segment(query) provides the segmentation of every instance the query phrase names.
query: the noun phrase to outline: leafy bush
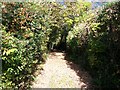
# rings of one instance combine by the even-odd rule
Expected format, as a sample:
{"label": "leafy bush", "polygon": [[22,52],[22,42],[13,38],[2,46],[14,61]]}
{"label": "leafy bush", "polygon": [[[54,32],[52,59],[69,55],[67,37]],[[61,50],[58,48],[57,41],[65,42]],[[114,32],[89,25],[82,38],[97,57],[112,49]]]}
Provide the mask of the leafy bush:
{"label": "leafy bush", "polygon": [[79,17],[77,17],[81,14],[76,14],[76,12],[82,12],[81,8],[82,8],[86,10],[87,6],[83,7],[81,7],[80,3],[66,3],[66,10],[65,7],[57,3],[40,3],[40,5],[36,3],[22,3],[14,2],[12,3],[3,3],[2,12],[2,27],[3,25],[2,31],[3,35],[2,36],[2,61],[3,68],[2,83],[1,87],[6,88],[10,87],[11,88],[19,88],[26,87],[26,89],[29,85],[30,84],[25,81],[30,81],[32,78],[32,73],[35,66],[35,64],[40,63],[44,60],[41,59],[46,57],[46,52],[47,52],[49,48],[51,48],[56,45],[56,47],[60,44],[64,42],[66,43],[66,38],[68,31],[72,30],[72,28],[74,25],[74,23],[79,21]]}
{"label": "leafy bush", "polygon": [[2,79],[2,83],[1,87],[5,88],[8,87],[16,88],[20,88],[28,86],[28,83],[24,83],[32,79],[32,75],[33,67],[35,67],[35,64],[43,62],[43,60],[46,56],[46,52],[50,49],[55,47],[62,48],[61,44],[65,44],[64,45],[69,53],[74,62],[79,63],[88,70],[89,70],[91,74],[94,79],[94,83],[99,87],[119,87],[120,79],[120,70],[119,72],[120,63],[119,59],[120,59],[119,53],[120,49],[120,19],[119,21],[120,15],[120,2],[113,3],[107,6],[101,10],[98,9],[94,12],[89,10],[90,8],[90,3],[86,2],[80,2],[76,3],[65,3],[65,7],[57,3],[40,3],[40,5],[35,3],[3,3],[4,7],[2,9],[2,47],[3,72]]}
{"label": "leafy bush", "polygon": [[[35,68],[34,68],[37,63],[39,63],[43,62],[43,57],[45,60],[47,48],[46,43],[46,39],[44,31],[40,28],[40,29],[36,26],[33,25],[40,25],[39,22],[37,23],[37,19],[35,19],[31,16],[28,18],[24,18],[24,20],[20,17],[19,16],[20,13],[27,13],[24,15],[24,14],[22,15],[24,16],[30,13],[31,12],[27,12],[31,10],[30,8],[28,11],[21,11],[19,12],[15,10],[18,10],[22,8],[18,5],[22,5],[18,3],[14,3],[12,4],[7,3],[6,6],[7,7],[3,9],[3,17],[2,39],[2,62],[3,74],[1,78],[2,78],[2,83],[1,87],[6,88],[19,88],[23,87],[23,86],[27,88],[29,85],[30,84],[25,82],[32,80],[33,76],[32,74]],[[15,14],[14,15],[12,10],[14,10],[15,12]],[[34,16],[37,13],[33,13]],[[24,24],[20,25],[23,22]],[[6,11],[5,13],[4,11],[5,9]],[[27,4],[28,6],[30,5],[28,4]],[[31,7],[33,7],[32,5]],[[23,6],[22,9],[23,10]],[[9,12],[9,16],[8,14]],[[35,21],[36,23],[34,23]],[[15,8],[16,7],[18,8]],[[24,8],[25,10],[25,7]],[[8,10],[9,9],[11,10]],[[19,20],[16,20],[17,19]],[[14,24],[11,24],[12,23]],[[16,25],[17,24],[19,25]],[[25,26],[24,25],[25,23]],[[25,22],[24,21],[25,20]]]}
{"label": "leafy bush", "polygon": [[[106,88],[104,87],[111,88],[119,88],[120,84],[120,75],[119,71],[120,63],[119,58],[120,60],[119,54],[118,56],[120,49],[120,33],[120,19],[119,21],[120,15],[120,2],[115,2],[117,3],[113,3],[109,4],[100,10],[98,8],[95,13],[90,11],[88,14],[89,15],[85,17],[84,21],[84,25],[79,24],[73,29],[72,33],[70,32],[69,31],[68,40],[68,46],[73,49],[70,50],[72,50],[71,54],[78,57],[73,59],[73,61],[77,59],[77,63],[79,63],[83,66],[88,70],[89,70],[93,78],[93,82],[97,87]],[[77,44],[75,43],[76,41],[77,43]],[[82,38],[83,37],[85,38]],[[68,51],[69,53],[69,50]]]}
{"label": "leafy bush", "polygon": [[[94,36],[91,36],[91,39],[88,44],[89,44],[88,49],[88,60],[90,61],[92,60],[92,64],[91,62],[90,64],[94,72],[96,69],[96,73],[95,71],[94,76],[97,75],[97,80],[94,82],[100,86],[105,87],[115,87],[119,88],[120,79],[119,76],[120,75],[119,71],[119,67],[120,65],[119,60],[120,58],[118,54],[120,50],[119,50],[120,45],[119,36],[120,28],[119,26],[120,22],[119,18],[120,15],[119,10],[120,2],[115,2],[117,3],[114,3],[109,6],[105,7],[99,15],[96,21],[97,22],[99,23],[98,28],[99,29],[95,29],[96,31],[95,33],[95,31],[91,33],[93,35],[94,33]],[[93,58],[91,59],[89,58]]]}

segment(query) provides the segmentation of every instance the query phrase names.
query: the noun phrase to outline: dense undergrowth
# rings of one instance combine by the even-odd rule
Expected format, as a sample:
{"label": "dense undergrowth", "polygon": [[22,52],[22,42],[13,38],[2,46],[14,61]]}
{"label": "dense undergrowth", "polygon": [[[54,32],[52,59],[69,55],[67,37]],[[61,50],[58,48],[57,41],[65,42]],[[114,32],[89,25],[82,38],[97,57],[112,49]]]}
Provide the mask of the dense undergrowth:
{"label": "dense undergrowth", "polygon": [[45,60],[49,51],[53,48],[66,50],[68,54],[72,61],[82,66],[89,71],[93,78],[93,83],[96,87],[100,87],[100,88],[104,87],[115,88],[120,86],[120,60],[119,62],[120,56],[119,57],[120,47],[120,8],[120,2],[112,3],[101,9],[91,10],[90,6],[92,5],[88,2],[84,2],[66,3],[63,6],[57,3],[42,3],[3,3],[2,6],[2,62],[3,74],[1,78],[2,82],[0,85],[3,88],[23,88],[21,87],[28,88],[30,84],[25,82],[30,82],[33,78],[33,72],[37,63],[45,62]]}

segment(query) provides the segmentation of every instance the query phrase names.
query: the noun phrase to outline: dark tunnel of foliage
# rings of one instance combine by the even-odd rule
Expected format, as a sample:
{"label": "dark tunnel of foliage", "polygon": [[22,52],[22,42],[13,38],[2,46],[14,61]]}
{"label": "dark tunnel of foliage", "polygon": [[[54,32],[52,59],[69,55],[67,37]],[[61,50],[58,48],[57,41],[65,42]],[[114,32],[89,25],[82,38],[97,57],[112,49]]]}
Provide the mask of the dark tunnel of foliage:
{"label": "dark tunnel of foliage", "polygon": [[68,56],[73,62],[78,64],[84,68],[89,72],[93,79],[93,86],[101,88],[105,87],[114,88],[120,88],[120,54],[119,56],[120,50],[120,2],[111,3],[101,8],[96,9],[91,11],[91,3],[85,2],[66,3],[66,7],[63,6],[57,3],[47,3],[42,3],[38,4],[34,3],[1,3],[2,9],[2,49],[2,71],[3,73],[1,77],[2,81],[0,85],[3,88],[20,88],[23,86],[28,88],[30,84],[25,82],[31,82],[33,78],[33,74],[34,68],[36,64],[40,64],[45,61],[48,52],[53,49],[65,50],[67,52]]}

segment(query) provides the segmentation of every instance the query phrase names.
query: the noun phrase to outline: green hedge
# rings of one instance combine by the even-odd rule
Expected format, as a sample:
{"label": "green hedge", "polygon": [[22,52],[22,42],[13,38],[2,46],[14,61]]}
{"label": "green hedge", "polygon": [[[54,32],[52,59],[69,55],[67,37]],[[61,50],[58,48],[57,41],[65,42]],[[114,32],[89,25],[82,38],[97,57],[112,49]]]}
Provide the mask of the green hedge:
{"label": "green hedge", "polygon": [[[45,57],[45,53],[46,51],[40,47],[41,41],[39,36],[31,38],[28,40],[22,39],[24,40],[20,40],[9,33],[5,33],[7,32],[3,29],[2,30],[2,66],[3,70],[2,68],[3,73],[2,78],[2,87],[4,88],[8,87],[7,88],[11,87],[14,88],[19,88],[23,85],[29,86],[26,84],[30,84],[26,82],[29,80],[32,80],[33,78],[33,74],[32,76],[34,69],[35,71],[35,65],[38,63],[42,63],[43,61],[43,57]],[[45,45],[44,47],[46,47]]]}
{"label": "green hedge", "polygon": [[[69,32],[68,39],[68,46],[70,49],[68,47],[68,52],[71,50],[70,57],[72,57],[74,61],[78,63],[89,71],[93,78],[93,83],[97,86],[95,87],[106,88],[120,88],[120,71],[119,73],[120,65],[120,54],[119,56],[120,50],[120,12],[120,2],[115,2],[117,3],[111,3],[101,9],[97,9],[95,13],[95,11],[89,12],[87,17],[85,18],[84,23],[85,24],[79,24],[75,26],[72,32]],[[77,43],[74,43],[75,42]]]}
{"label": "green hedge", "polygon": [[32,78],[32,72],[31,68],[36,62],[37,64],[37,60],[33,57],[35,53],[34,51],[33,53],[33,50],[36,51],[33,49],[34,47],[35,42],[25,41],[27,40],[21,40],[21,41],[18,39],[14,37],[10,34],[5,32],[5,30],[2,30],[2,35],[3,33],[2,40],[2,66],[3,70],[2,68],[3,73],[2,78],[2,87],[4,88],[8,87],[6,88],[9,88],[13,87],[11,88],[19,87],[20,83],[22,83],[26,80],[28,79],[26,78]]}
{"label": "green hedge", "polygon": [[0,86],[3,88],[16,88],[20,89],[20,88],[24,87],[25,89],[29,87],[30,83],[26,83],[26,82],[30,82],[33,78],[32,74],[34,70],[37,63],[42,63],[46,57],[46,53],[48,52],[48,49],[50,49],[54,46],[59,46],[57,45],[63,42],[66,42],[66,37],[68,33],[68,31],[72,30],[74,23],[76,23],[80,20],[79,16],[83,17],[85,17],[81,15],[87,10],[90,5],[89,3],[82,3],[84,2],[76,3],[72,3],[66,2],[66,8],[63,6],[57,3],[53,2],[53,3],[48,2],[37,4],[39,3],[26,3],[15,2],[11,3],[2,3],[2,54],[2,62],[3,74],[1,78],[2,82]]}
{"label": "green hedge", "polygon": [[[35,71],[36,64],[41,63],[45,60],[42,59],[46,59],[47,45],[46,43],[47,39],[46,35],[44,32],[44,30],[36,26],[42,25],[37,21],[38,20],[33,18],[36,18],[31,16],[33,16],[37,13],[32,11],[36,10],[32,7],[37,5],[26,4],[26,6],[21,6],[25,3],[7,3],[6,5],[5,3],[5,8],[3,8],[2,24],[2,68],[3,74],[1,78],[2,82],[0,86],[3,88],[23,88],[21,87],[28,88],[30,84],[30,81],[34,80],[33,79],[33,71]],[[30,5],[32,6],[28,8],[26,8],[26,7]],[[32,14],[32,15],[30,14],[31,12]],[[28,14],[29,16],[29,17],[27,16]]]}

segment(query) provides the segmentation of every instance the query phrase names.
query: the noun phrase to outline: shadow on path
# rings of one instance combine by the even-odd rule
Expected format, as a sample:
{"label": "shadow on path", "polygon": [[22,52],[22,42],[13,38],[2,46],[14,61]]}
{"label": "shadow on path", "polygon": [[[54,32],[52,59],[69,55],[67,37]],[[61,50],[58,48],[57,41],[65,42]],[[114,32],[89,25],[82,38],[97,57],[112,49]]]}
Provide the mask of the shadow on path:
{"label": "shadow on path", "polygon": [[66,65],[67,63],[68,67],[75,71],[78,77],[79,75],[80,79],[80,81],[83,83],[80,84],[81,88],[85,88],[84,87],[86,88],[87,85],[87,89],[90,90],[91,87],[92,89],[92,79],[88,72],[85,70],[84,69],[82,66],[78,65],[73,62],[72,63],[72,59],[71,61],[70,59],[66,52],[61,50],[57,51],[59,50],[54,50],[52,51],[52,55],[53,55],[57,57],[60,55],[56,55],[56,52],[62,53],[62,56],[65,57],[60,59],[66,60]]}
{"label": "shadow on path", "polygon": [[85,70],[80,67],[80,65],[75,64],[71,61],[70,60],[65,52],[66,51],[53,51],[51,52],[50,52],[47,60],[45,64],[44,63],[43,71],[44,72],[40,73],[39,74],[36,78],[35,82],[33,82],[33,86],[31,87],[36,88],[52,88],[50,87],[55,88],[55,87],[59,88],[64,87],[65,89],[65,87],[69,88],[72,87],[79,88],[81,90],[91,90],[89,89],[91,85],[91,80],[92,80],[90,76]]}
{"label": "shadow on path", "polygon": [[85,70],[84,71],[84,67],[83,69],[80,65],[78,65],[72,62],[67,54],[68,53],[64,53],[64,59],[67,60],[67,65],[76,72],[76,74],[80,77],[80,81],[84,83],[81,83],[81,87],[86,87],[87,84],[87,89],[90,90],[92,87],[92,79],[88,72]]}

